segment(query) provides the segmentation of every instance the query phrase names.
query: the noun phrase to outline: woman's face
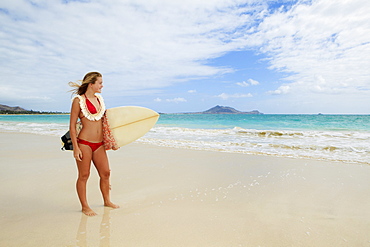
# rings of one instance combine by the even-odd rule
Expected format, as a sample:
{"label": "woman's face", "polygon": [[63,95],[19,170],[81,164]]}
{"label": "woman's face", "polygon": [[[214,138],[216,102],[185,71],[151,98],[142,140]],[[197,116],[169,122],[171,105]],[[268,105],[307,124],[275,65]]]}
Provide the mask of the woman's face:
{"label": "woman's face", "polygon": [[91,84],[92,90],[93,88],[94,93],[101,93],[103,86],[103,84],[102,77],[98,77],[95,83],[93,84]]}

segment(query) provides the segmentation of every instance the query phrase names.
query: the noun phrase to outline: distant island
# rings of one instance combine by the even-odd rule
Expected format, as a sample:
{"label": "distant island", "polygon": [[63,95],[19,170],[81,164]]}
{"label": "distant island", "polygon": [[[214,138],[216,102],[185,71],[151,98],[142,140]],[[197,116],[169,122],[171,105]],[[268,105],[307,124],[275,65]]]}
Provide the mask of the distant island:
{"label": "distant island", "polygon": [[221,106],[217,105],[217,106],[211,108],[205,111],[201,112],[193,112],[181,113],[184,114],[250,114],[261,115],[264,113],[262,113],[257,110],[255,110],[247,112],[243,112],[235,109],[231,107],[225,106]]}
{"label": "distant island", "polygon": [[[183,114],[250,114],[261,115],[264,113],[262,113],[257,110],[255,110],[247,112],[243,112],[227,106],[221,106],[217,105],[217,106],[211,108],[205,111],[201,112],[192,112],[180,113]],[[27,110],[18,106],[14,107],[12,107],[5,105],[0,104],[0,114],[67,114],[63,112],[43,112],[39,111]],[[162,113],[160,114],[164,114],[166,113]]]}
{"label": "distant island", "polygon": [[221,106],[217,105],[217,106],[211,108],[203,112],[200,113],[205,114],[264,114],[256,110],[255,110],[247,112],[243,112],[235,109],[231,107],[225,106]]}
{"label": "distant island", "polygon": [[27,110],[18,106],[14,107],[12,107],[5,105],[0,104],[0,114],[65,114],[62,112],[43,112],[39,111]]}

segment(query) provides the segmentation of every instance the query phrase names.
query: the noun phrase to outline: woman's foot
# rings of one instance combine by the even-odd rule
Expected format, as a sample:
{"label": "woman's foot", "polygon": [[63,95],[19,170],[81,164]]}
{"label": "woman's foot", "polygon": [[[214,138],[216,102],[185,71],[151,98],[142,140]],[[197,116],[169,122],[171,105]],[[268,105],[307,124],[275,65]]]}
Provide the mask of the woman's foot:
{"label": "woman's foot", "polygon": [[113,208],[114,209],[120,208],[120,206],[115,204],[111,202],[106,202],[108,203],[104,203],[104,206]]}
{"label": "woman's foot", "polygon": [[94,212],[91,208],[87,207],[88,208],[82,208],[82,211],[85,215],[90,216],[95,216],[98,214]]}

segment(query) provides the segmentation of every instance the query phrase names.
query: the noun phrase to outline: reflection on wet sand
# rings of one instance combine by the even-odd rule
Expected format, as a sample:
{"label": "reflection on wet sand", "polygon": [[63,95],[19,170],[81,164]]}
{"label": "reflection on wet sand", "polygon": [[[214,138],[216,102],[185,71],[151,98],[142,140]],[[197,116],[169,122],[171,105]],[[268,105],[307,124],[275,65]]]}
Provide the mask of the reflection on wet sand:
{"label": "reflection on wet sand", "polygon": [[[100,231],[99,246],[110,246],[110,239],[111,235],[110,231],[111,219],[110,214],[111,208],[106,207],[104,208],[104,212],[100,225]],[[78,246],[83,247],[88,246],[87,233],[87,222],[90,217],[83,214],[81,214],[81,218],[76,237],[76,246]]]}
{"label": "reflection on wet sand", "polygon": [[110,211],[113,209],[111,208],[104,207],[104,212],[100,226],[100,246],[110,246],[110,236],[111,238],[110,229]]}

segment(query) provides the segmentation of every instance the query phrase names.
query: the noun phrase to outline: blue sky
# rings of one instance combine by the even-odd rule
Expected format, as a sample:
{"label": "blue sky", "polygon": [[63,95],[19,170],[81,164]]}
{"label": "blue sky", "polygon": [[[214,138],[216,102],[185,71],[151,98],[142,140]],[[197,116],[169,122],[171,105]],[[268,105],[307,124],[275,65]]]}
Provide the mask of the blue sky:
{"label": "blue sky", "polygon": [[102,72],[104,84],[103,95],[107,106],[136,105],[148,107],[160,112],[194,112],[206,110],[216,105],[230,106],[243,111],[258,110],[265,113],[327,113],[370,114],[370,2],[366,0],[301,0],[266,1],[254,0],[101,0],[2,0],[0,4],[0,70],[2,77],[0,81],[0,104],[23,107],[27,109],[50,111],[69,111],[71,96],[67,82],[80,80],[86,72],[97,71]]}

